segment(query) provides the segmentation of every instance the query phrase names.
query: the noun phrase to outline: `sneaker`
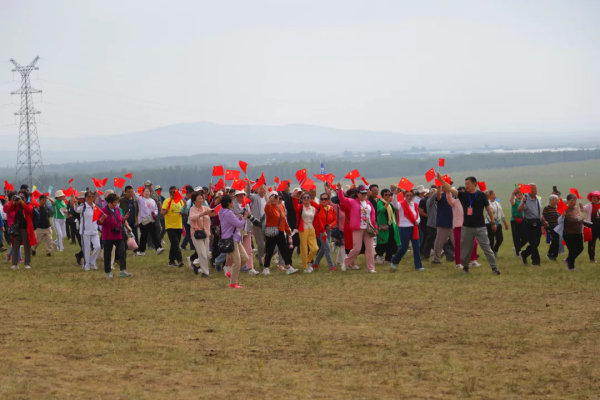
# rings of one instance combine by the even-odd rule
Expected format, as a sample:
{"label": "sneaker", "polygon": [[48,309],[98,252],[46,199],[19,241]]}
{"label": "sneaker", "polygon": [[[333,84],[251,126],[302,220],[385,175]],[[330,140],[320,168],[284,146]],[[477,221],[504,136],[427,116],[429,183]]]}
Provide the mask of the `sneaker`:
{"label": "sneaker", "polygon": [[537,267],[542,266],[538,263],[533,263],[532,266],[539,266]]}
{"label": "sneaker", "polygon": [[522,261],[524,265],[528,265],[527,258],[523,255],[521,253],[520,257],[521,256]]}
{"label": "sneaker", "polygon": [[570,268],[569,271],[573,271],[577,272],[579,270],[575,268]]}
{"label": "sneaker", "polygon": [[90,267],[86,266],[84,266],[83,269],[85,271],[90,271]]}
{"label": "sneaker", "polygon": [[415,271],[424,271],[426,270],[422,267],[420,268],[416,268]]}
{"label": "sneaker", "polygon": [[122,271],[120,271],[119,276],[120,277],[129,277],[132,275],[125,270]]}
{"label": "sneaker", "polygon": [[341,270],[342,272],[346,272],[347,268],[347,267],[343,262],[341,265]]}
{"label": "sneaker", "polygon": [[464,266],[462,272],[465,274],[469,274],[469,270],[468,268],[464,268]]}
{"label": "sneaker", "polygon": [[162,247],[156,250],[156,255],[159,255],[163,253],[164,251],[164,250]]}
{"label": "sneaker", "polygon": [[184,265],[183,261],[179,261],[178,266],[179,267],[183,267]]}
{"label": "sneaker", "polygon": [[463,269],[465,268],[461,265],[463,264],[456,264],[455,269]]}
{"label": "sneaker", "polygon": [[359,266],[355,264],[354,264],[349,267],[353,270],[360,270],[360,266]]}
{"label": "sneaker", "polygon": [[134,256],[139,257],[145,256],[145,252],[141,252],[137,251],[135,253],[134,251]]}
{"label": "sneaker", "polygon": [[284,265],[279,265],[278,268],[280,271],[285,271],[286,269]]}
{"label": "sneaker", "polygon": [[191,264],[191,266],[193,270],[194,274],[198,275],[199,273],[199,267],[195,264]]}
{"label": "sneaker", "polygon": [[[191,257],[187,257],[188,266],[191,270],[193,268],[192,261],[191,262]],[[195,259],[194,261],[196,261]]]}
{"label": "sneaker", "polygon": [[337,270],[335,266],[330,266],[329,269],[331,271],[336,271]]}
{"label": "sneaker", "polygon": [[556,258],[551,256],[547,254],[546,255],[548,260],[553,261],[557,261],[557,260]]}
{"label": "sneaker", "polygon": [[34,250],[31,251],[32,256],[36,256],[36,251]]}
{"label": "sneaker", "polygon": [[32,268],[28,265],[25,265],[25,269],[30,269]]}
{"label": "sneaker", "polygon": [[78,254],[75,255],[76,259],[77,265],[81,266],[82,264],[82,257]]}
{"label": "sneaker", "polygon": [[289,275],[293,274],[299,271],[297,270],[299,269],[296,269],[291,266],[287,268],[286,273]]}
{"label": "sneaker", "polygon": [[18,268],[18,265],[12,265],[11,268],[11,270],[18,270],[19,266]]}
{"label": "sneaker", "polygon": [[304,269],[304,273],[312,273],[314,270],[312,266],[307,267],[309,268]]}
{"label": "sneaker", "polygon": [[114,263],[111,263],[111,270],[114,270]]}
{"label": "sneaker", "polygon": [[226,271],[226,272],[225,274],[228,279],[231,279],[231,273],[230,271]]}
{"label": "sneaker", "polygon": [[249,275],[254,276],[261,274],[258,271],[253,268],[248,271],[248,273]]}
{"label": "sneaker", "polygon": [[177,264],[172,262],[171,261],[168,265],[168,267],[177,267]]}
{"label": "sneaker", "polygon": [[92,265],[91,268],[91,270],[98,270],[98,267],[96,265]]}
{"label": "sneaker", "polygon": [[246,266],[245,266],[241,268],[240,272],[248,272],[248,270]]}
{"label": "sneaker", "polygon": [[240,289],[242,289],[242,286],[241,286],[237,283],[233,284],[229,284],[229,288]]}
{"label": "sneaker", "polygon": [[113,278],[113,276],[111,272],[107,273],[106,274],[106,278]]}
{"label": "sneaker", "polygon": [[368,273],[377,273],[377,271],[373,269],[374,270],[368,270]]}
{"label": "sneaker", "polygon": [[266,267],[268,268],[264,268],[262,274],[265,275],[270,275],[270,268]]}
{"label": "sneaker", "polygon": [[51,257],[51,253],[47,252],[49,253],[46,253],[47,258],[48,257]]}
{"label": "sneaker", "polygon": [[441,261],[437,261],[433,260],[432,259],[431,264],[442,264],[442,262]]}
{"label": "sneaker", "polygon": [[469,267],[481,267],[481,263],[480,265],[477,261],[472,261],[469,263]]}
{"label": "sneaker", "polygon": [[397,269],[397,264],[393,264],[392,262],[391,266],[391,270],[394,271],[398,270]]}
{"label": "sneaker", "polygon": [[492,270],[493,274],[498,275],[502,274],[501,273],[497,268],[493,268]]}
{"label": "sneaker", "polygon": [[384,260],[383,257],[379,256],[376,256],[375,259],[375,263],[378,264],[383,264]]}

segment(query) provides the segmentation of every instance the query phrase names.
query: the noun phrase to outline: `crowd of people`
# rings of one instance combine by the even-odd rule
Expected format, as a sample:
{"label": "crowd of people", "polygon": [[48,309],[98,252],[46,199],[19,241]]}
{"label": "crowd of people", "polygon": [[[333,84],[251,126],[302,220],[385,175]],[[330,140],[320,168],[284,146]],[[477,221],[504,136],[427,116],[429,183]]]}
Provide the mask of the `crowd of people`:
{"label": "crowd of people", "polygon": [[[438,173],[435,185],[427,189],[422,184],[406,191],[395,185],[380,190],[378,185],[333,185],[326,183],[320,195],[315,187],[291,189],[289,185],[279,191],[247,181],[246,187],[225,188],[187,186],[181,190],[172,185],[166,197],[162,195],[162,188],[148,180],[138,191],[127,185],[119,195],[112,190],[101,192],[92,187],[80,192],[58,190],[52,195],[33,196],[27,185],[22,185],[19,191],[7,191],[0,197],[2,216],[0,224],[6,246],[0,234],[0,251],[7,251],[6,259],[14,271],[23,262],[25,270],[31,268],[33,256],[44,251],[47,257],[66,250],[65,241],[80,245],[74,261],[85,271],[97,270],[98,259],[102,260],[106,277],[112,278],[115,265],[119,267],[119,277],[132,276],[127,270],[127,253],[131,250],[134,257],[145,257],[149,249],[158,257],[164,252],[165,234],[169,242],[168,267],[183,267],[187,264],[197,275],[208,277],[213,269],[226,275],[231,288],[240,289],[239,273],[270,275],[273,261],[282,272],[293,274],[301,270],[307,274],[319,271],[323,257],[329,270],[359,270],[358,258],[364,256],[367,273],[377,273],[376,265],[388,265],[394,271],[410,251],[415,271],[423,271],[425,263],[442,264],[443,258],[467,274],[471,268],[480,266],[478,251],[483,253],[494,274],[500,274],[497,264],[498,252],[504,241],[503,230],[512,230],[513,253],[525,264],[541,265],[540,244],[544,236],[548,244],[547,259],[555,262],[566,246],[569,255],[563,260],[570,271],[576,270],[575,262],[588,241],[588,259],[595,262],[595,245],[600,236],[600,191],[589,192],[585,206],[573,192],[564,199],[555,187],[544,207],[533,182],[527,186],[527,191],[517,187],[510,195],[510,225],[494,190],[481,191],[475,178],[469,176],[459,188]],[[301,265],[294,269],[292,258],[294,250],[300,255]],[[194,254],[184,258],[183,253],[188,247]]]}

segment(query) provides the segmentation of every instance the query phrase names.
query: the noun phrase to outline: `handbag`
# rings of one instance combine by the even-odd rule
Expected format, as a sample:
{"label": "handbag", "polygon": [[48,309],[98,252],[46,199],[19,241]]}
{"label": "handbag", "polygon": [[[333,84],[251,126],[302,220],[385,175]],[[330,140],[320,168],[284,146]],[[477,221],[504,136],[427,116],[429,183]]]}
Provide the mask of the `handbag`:
{"label": "handbag", "polygon": [[372,224],[369,218],[367,221],[367,226],[366,231],[369,236],[374,237],[378,235],[378,231]]}
{"label": "handbag", "polygon": [[528,226],[532,227],[536,227],[541,226],[541,220],[536,218],[532,219],[524,219]]}
{"label": "handbag", "polygon": [[18,224],[14,223],[8,227],[7,233],[9,237],[14,237],[19,235],[19,228]]}
{"label": "handbag", "polygon": [[138,248],[138,246],[132,233],[131,235],[128,235],[127,244],[129,250],[137,250]]}
{"label": "handbag", "polygon": [[148,215],[140,221],[143,226],[144,224],[144,226],[154,222],[152,215]]}
{"label": "handbag", "polygon": [[221,239],[219,242],[219,251],[222,253],[229,253],[233,252],[234,248],[234,246],[233,235],[232,237],[225,239]]}
{"label": "handbag", "polygon": [[278,236],[280,231],[279,228],[282,216],[281,210],[282,209],[278,207],[279,211],[279,221],[277,225],[278,226],[270,227],[266,227],[265,230],[265,236],[268,237],[274,237]]}
{"label": "handbag", "polygon": [[379,231],[388,231],[389,229],[389,224],[382,224],[378,225],[378,227]]}
{"label": "handbag", "polygon": [[194,238],[198,240],[204,239],[207,238],[207,235],[204,229],[204,217],[200,217],[202,220],[202,229],[194,231]]}

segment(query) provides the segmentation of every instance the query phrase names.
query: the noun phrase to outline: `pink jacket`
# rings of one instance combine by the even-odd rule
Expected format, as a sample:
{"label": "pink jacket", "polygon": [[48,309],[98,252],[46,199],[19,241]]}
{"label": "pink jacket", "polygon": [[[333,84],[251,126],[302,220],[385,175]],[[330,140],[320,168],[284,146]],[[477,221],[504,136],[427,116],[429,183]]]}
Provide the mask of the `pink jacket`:
{"label": "pink jacket", "polygon": [[[350,211],[350,222],[349,226],[351,231],[360,230],[360,201],[357,199],[350,199],[345,197],[342,190],[338,190],[338,197],[341,205],[349,209]],[[376,214],[374,209],[370,202],[367,201],[371,209],[370,217],[373,227],[377,228],[375,216]]]}

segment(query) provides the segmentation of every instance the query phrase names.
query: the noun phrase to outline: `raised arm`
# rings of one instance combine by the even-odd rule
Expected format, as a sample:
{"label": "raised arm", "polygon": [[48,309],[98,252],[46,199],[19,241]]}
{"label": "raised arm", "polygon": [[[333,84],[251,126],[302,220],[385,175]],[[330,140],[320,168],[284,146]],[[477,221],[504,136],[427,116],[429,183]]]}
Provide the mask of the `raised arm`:
{"label": "raised arm", "polygon": [[455,197],[458,197],[458,191],[449,184],[444,180],[443,181],[442,176],[440,172],[438,172],[437,175],[438,180],[442,183],[442,186],[449,190]]}

